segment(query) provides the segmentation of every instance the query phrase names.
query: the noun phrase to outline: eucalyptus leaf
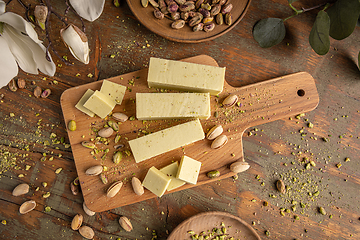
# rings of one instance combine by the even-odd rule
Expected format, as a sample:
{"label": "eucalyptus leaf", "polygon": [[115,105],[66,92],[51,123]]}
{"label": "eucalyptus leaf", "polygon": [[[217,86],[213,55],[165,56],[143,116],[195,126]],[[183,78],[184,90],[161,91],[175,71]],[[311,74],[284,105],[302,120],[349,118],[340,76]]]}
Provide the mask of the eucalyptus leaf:
{"label": "eucalyptus leaf", "polygon": [[328,15],[325,11],[321,10],[318,14],[315,21],[312,29],[309,36],[309,42],[311,46],[316,53],[320,55],[324,55],[325,54],[329,51],[330,47],[329,28],[330,30],[330,19]]}
{"label": "eucalyptus leaf", "polygon": [[337,0],[334,5],[329,8],[327,12],[330,18],[330,36],[337,40],[341,40],[349,36],[354,30],[358,21],[360,12],[360,4],[359,0]]}
{"label": "eucalyptus leaf", "polygon": [[296,0],[288,0],[288,3],[291,4],[294,2],[298,1]]}
{"label": "eucalyptus leaf", "polygon": [[283,20],[278,18],[266,18],[268,19],[263,19],[256,23],[253,30],[253,35],[254,39],[258,42],[261,47],[266,48],[274,46],[281,42],[284,39],[286,32],[285,26]]}

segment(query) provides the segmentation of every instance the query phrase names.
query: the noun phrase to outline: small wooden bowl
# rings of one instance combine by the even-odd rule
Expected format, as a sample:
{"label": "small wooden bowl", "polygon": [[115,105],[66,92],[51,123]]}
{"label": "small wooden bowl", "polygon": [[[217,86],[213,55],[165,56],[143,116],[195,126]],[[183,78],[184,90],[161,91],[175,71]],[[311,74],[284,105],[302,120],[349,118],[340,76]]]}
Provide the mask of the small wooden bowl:
{"label": "small wooden bowl", "polygon": [[166,240],[178,240],[191,239],[191,234],[188,233],[188,231],[193,231],[197,234],[203,231],[207,234],[209,229],[211,232],[213,228],[221,228],[221,224],[224,223],[227,230],[227,234],[231,237],[231,236],[236,239],[257,240],[261,240],[261,239],[257,232],[247,223],[238,217],[225,212],[216,212],[206,212],[198,214],[186,220],[176,227],[169,236]]}
{"label": "small wooden bowl", "polygon": [[247,10],[250,5],[251,0],[229,0],[233,5],[233,9],[231,10],[232,18],[232,24],[230,25],[222,24],[224,25],[216,25],[213,31],[209,32],[201,31],[193,32],[191,27],[186,24],[183,28],[179,29],[175,29],[171,28],[171,24],[173,20],[166,18],[160,20],[155,18],[153,13],[155,8],[150,5],[150,2],[147,8],[142,7],[140,0],[127,0],[128,5],[133,13],[140,22],[147,28],[153,32],[163,37],[172,41],[178,42],[189,43],[197,43],[212,40],[223,35],[228,32],[238,24],[244,16]]}

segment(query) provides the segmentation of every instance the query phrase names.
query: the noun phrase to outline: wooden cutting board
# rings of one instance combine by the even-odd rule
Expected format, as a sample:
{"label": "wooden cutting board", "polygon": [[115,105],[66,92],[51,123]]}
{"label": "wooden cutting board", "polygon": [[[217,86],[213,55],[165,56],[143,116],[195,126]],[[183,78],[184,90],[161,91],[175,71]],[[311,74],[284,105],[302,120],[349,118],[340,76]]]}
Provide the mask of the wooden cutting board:
{"label": "wooden cutting board", "polygon": [[[203,163],[197,185],[187,184],[171,192],[178,191],[232,176],[235,174],[229,171],[229,166],[233,161],[243,160],[242,135],[247,128],[288,117],[315,109],[319,102],[319,98],[314,80],[308,73],[301,72],[251,85],[235,88],[225,83],[223,92],[217,96],[211,96],[211,106],[212,116],[207,120],[201,120],[202,125],[205,132],[216,124],[221,124],[230,141],[222,148],[214,150],[210,148],[211,141],[205,139],[184,147],[176,149],[136,164],[132,155],[124,157],[122,161],[117,165],[112,162],[112,156],[114,152],[114,133],[108,145],[100,144],[99,149],[110,149],[104,158],[102,153],[96,154],[97,160],[90,154],[91,150],[82,146],[81,142],[96,137],[92,128],[101,129],[107,121],[96,117],[91,118],[78,110],[74,107],[87,89],[99,90],[103,81],[95,82],[68,89],[61,95],[61,105],[66,125],[71,120],[75,120],[77,124],[77,131],[68,131],[68,134],[85,203],[92,211],[101,212],[156,197],[158,197],[146,189],[141,197],[132,192],[131,179],[134,175],[142,181],[150,167],[154,166],[159,169],[175,161],[179,161],[184,154]],[[147,87],[147,68],[138,71],[107,79],[128,87],[122,104],[115,107],[114,112],[121,112],[134,117],[136,112],[135,97],[136,92],[158,92]],[[119,143],[124,145],[123,150],[131,153],[128,141],[137,137],[182,123],[189,120],[172,120],[140,121],[135,119],[121,123],[119,132],[122,136]],[[88,176],[84,173],[89,167],[100,164],[107,167],[106,174],[110,183],[104,185],[98,176]],[[107,198],[105,192],[111,183],[120,179],[124,184],[120,192],[114,198]],[[199,55],[182,61],[218,66],[217,62],[208,55]],[[220,103],[231,93],[237,94],[239,98],[239,104],[231,108],[223,108]],[[209,179],[205,174],[212,170],[220,170],[221,176],[215,179]]]}

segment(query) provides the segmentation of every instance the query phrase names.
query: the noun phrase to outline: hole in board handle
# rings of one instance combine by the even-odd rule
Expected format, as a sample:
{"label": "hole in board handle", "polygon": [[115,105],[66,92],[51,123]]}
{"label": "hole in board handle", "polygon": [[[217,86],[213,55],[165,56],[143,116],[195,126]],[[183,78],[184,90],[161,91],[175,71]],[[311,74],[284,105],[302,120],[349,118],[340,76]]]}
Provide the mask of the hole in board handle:
{"label": "hole in board handle", "polygon": [[298,96],[303,97],[305,95],[305,91],[302,89],[301,89],[297,91]]}

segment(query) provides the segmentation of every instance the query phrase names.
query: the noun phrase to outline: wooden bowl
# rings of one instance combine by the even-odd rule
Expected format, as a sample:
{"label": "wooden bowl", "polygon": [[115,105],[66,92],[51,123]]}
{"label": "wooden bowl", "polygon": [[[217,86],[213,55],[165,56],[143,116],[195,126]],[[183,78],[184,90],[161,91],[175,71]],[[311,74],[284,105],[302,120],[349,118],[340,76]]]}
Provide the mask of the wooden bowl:
{"label": "wooden bowl", "polygon": [[188,233],[188,231],[193,231],[197,234],[203,231],[207,234],[208,230],[212,231],[213,228],[221,228],[221,224],[224,223],[229,237],[233,237],[236,239],[257,240],[261,240],[261,239],[257,232],[247,223],[238,217],[225,212],[207,212],[198,214],[186,220],[176,227],[169,236],[166,240],[184,240],[191,239],[191,234]]}
{"label": "wooden bowl", "polygon": [[186,24],[183,28],[179,29],[175,29],[171,28],[171,23],[174,21],[166,17],[161,20],[155,18],[153,13],[154,11],[154,6],[153,8],[149,2],[149,7],[143,8],[140,0],[127,0],[128,5],[133,13],[140,22],[147,28],[153,32],[165,38],[176,42],[191,43],[195,43],[207,41],[212,40],[223,35],[228,32],[238,24],[244,16],[247,10],[250,5],[251,0],[229,0],[233,5],[233,9],[231,10],[232,18],[232,24],[230,25],[222,24],[224,25],[216,25],[213,31],[209,32],[201,31],[193,32],[191,27]]}

